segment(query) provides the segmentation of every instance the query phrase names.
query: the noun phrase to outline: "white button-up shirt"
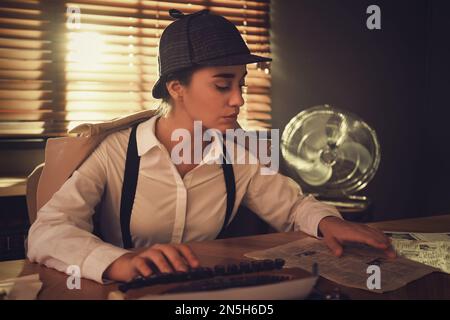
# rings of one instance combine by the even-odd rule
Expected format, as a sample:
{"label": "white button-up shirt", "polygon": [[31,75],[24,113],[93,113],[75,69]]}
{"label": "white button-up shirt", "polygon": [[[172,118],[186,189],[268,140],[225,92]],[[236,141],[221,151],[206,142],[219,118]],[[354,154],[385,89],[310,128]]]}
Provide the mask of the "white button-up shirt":
{"label": "white button-up shirt", "polygon": [[[102,282],[102,274],[112,262],[129,251],[122,248],[120,217],[120,204],[125,164],[130,128],[109,135],[53,196],[49,202],[38,211],[37,219],[30,229],[28,240],[28,259],[65,272],[69,265],[79,265],[83,277]],[[205,162],[218,155],[217,149],[223,146],[217,140],[201,163],[182,178],[175,167],[167,150],[155,136],[156,116],[138,125],[136,134],[138,154],[141,158],[135,197],[131,218],[130,229],[134,247],[143,247],[158,243],[177,243],[215,239],[221,230],[225,216],[227,196],[222,167],[219,163],[210,164]],[[279,231],[300,230],[317,237],[318,224],[325,216],[340,216],[336,208],[322,203],[311,196],[305,196],[298,184],[291,179],[278,173],[271,175],[261,175],[261,164],[233,164],[236,187],[236,199],[230,222],[236,213],[241,202]],[[103,240],[94,235],[92,217],[100,202],[100,226]]]}

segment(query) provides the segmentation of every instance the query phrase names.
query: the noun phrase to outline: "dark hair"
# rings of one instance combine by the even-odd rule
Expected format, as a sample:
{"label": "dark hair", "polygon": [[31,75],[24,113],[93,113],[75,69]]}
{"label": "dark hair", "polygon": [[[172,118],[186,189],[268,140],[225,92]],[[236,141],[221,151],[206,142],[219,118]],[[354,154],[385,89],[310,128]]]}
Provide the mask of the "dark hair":
{"label": "dark hair", "polygon": [[202,66],[194,66],[192,67],[186,68],[175,72],[168,75],[163,79],[161,79],[163,83],[161,91],[161,97],[162,101],[155,112],[160,116],[165,117],[169,113],[172,107],[170,103],[171,98],[170,94],[167,89],[166,83],[170,81],[177,80],[184,86],[188,86],[191,82],[193,73]]}
{"label": "dark hair", "polygon": [[170,94],[167,89],[166,84],[168,81],[178,80],[182,85],[187,86],[191,83],[193,73],[203,67],[198,65],[199,66],[195,66],[183,69],[167,75],[163,81],[164,84],[162,88],[162,96],[161,98],[163,102],[169,104],[171,98]]}

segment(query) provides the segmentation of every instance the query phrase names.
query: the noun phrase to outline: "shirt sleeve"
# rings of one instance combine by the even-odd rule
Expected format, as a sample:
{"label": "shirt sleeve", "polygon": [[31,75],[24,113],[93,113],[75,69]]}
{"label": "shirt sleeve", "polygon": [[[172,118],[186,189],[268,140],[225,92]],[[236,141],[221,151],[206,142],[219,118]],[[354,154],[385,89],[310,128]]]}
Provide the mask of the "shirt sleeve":
{"label": "shirt sleeve", "polygon": [[94,151],[53,196],[37,213],[37,219],[30,228],[27,241],[28,245],[27,256],[31,262],[36,262],[63,272],[70,266],[77,266],[81,272],[81,276],[104,284],[102,276],[107,267],[115,260],[129,251],[112,245],[105,242],[93,234],[93,224],[92,219],[95,209],[101,198],[106,183],[107,171],[107,138]]}
{"label": "shirt sleeve", "polygon": [[[320,221],[327,216],[333,216],[342,218],[337,209],[333,206],[320,202],[311,195],[307,195],[303,194],[301,187],[292,179],[279,173],[265,174],[261,174],[263,165],[253,166],[254,173],[252,175],[243,199],[243,204],[279,231],[283,232],[294,231],[302,231],[314,237],[318,237],[318,226]],[[269,172],[266,169],[265,173]]]}

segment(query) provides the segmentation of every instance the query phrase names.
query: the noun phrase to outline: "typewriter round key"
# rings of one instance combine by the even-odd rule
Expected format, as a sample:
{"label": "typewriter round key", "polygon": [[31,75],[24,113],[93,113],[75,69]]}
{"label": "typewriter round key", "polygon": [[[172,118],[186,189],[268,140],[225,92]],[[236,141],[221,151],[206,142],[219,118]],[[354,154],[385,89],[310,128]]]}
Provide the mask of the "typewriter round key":
{"label": "typewriter round key", "polygon": [[158,278],[158,283],[163,284],[169,283],[173,282],[174,277],[172,273],[161,273]]}
{"label": "typewriter round key", "polygon": [[265,259],[265,261],[264,259],[262,263],[263,267],[263,270],[270,271],[268,270],[273,270],[275,265],[274,266],[274,261],[269,259]]}
{"label": "typewriter round key", "polygon": [[258,271],[263,271],[264,269],[264,261],[257,261]]}
{"label": "typewriter round key", "polygon": [[230,275],[237,274],[239,273],[239,269],[237,265],[235,264],[230,264],[227,267],[227,269],[226,273]]}
{"label": "typewriter round key", "polygon": [[187,280],[188,277],[188,273],[186,272],[177,271],[172,274],[172,277],[174,281],[182,281]]}
{"label": "typewriter round key", "polygon": [[214,275],[214,270],[212,268],[206,267],[205,266],[204,271],[205,275],[208,277],[213,277]]}
{"label": "typewriter round key", "polygon": [[261,267],[261,265],[259,261],[252,261],[251,264],[251,271],[254,272],[260,271]]}
{"label": "typewriter round key", "polygon": [[220,265],[216,265],[214,268],[214,272],[217,276],[224,275],[226,270],[225,267],[226,266]]}
{"label": "typewriter round key", "polygon": [[191,275],[191,279],[200,279],[205,278],[205,273],[204,268],[195,268],[197,269],[193,269],[190,273]]}
{"label": "typewriter round key", "polygon": [[275,266],[275,268],[280,269],[284,266],[285,262],[285,260],[283,259],[278,258],[274,260]]}
{"label": "typewriter round key", "polygon": [[246,262],[240,262],[239,267],[241,272],[243,273],[247,273],[251,272],[251,267],[250,263]]}

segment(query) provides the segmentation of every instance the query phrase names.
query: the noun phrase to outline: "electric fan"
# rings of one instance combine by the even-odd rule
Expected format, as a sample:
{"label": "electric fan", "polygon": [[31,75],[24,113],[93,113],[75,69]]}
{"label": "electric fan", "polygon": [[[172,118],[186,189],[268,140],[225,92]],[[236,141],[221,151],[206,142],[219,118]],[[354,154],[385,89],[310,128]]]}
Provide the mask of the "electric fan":
{"label": "electric fan", "polygon": [[357,192],[365,188],[377,171],[380,160],[380,147],[375,131],[357,116],[349,112],[327,105],[313,107],[303,111],[290,120],[282,134],[281,143],[281,149],[283,157],[295,180],[299,182],[305,193],[311,193],[321,200],[342,208],[358,210],[365,209],[368,204],[368,197],[353,195]]}

